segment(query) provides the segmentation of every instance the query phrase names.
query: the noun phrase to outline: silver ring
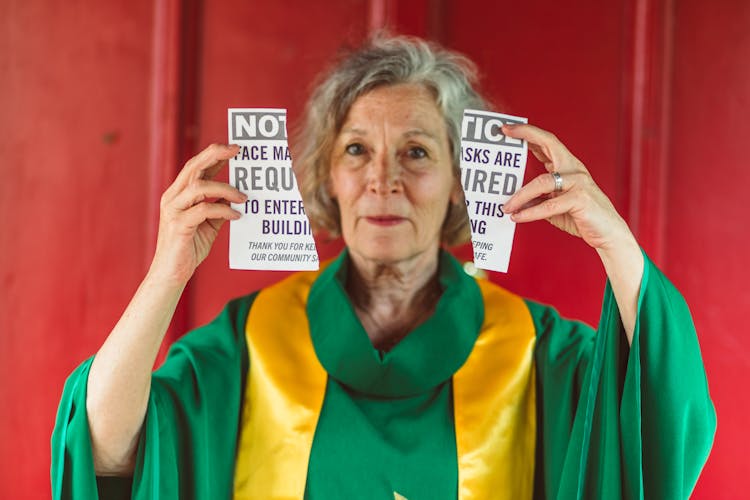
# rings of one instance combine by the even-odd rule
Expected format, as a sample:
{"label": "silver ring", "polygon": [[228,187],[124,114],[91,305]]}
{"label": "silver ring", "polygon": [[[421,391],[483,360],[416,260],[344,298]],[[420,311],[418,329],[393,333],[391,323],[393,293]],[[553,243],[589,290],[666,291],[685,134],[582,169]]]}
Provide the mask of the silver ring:
{"label": "silver ring", "polygon": [[554,192],[561,192],[563,188],[563,179],[561,175],[557,172],[550,172],[554,180]]}

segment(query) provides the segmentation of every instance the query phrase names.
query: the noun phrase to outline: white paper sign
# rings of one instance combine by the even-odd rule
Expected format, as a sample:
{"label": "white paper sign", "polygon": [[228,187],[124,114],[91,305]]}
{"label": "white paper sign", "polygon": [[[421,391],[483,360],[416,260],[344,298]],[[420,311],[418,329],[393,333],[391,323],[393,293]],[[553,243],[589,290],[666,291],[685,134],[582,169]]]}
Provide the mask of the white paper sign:
{"label": "white paper sign", "polygon": [[228,109],[229,142],[240,146],[240,153],[229,161],[230,183],[248,196],[248,201],[243,204],[232,204],[233,208],[243,214],[241,218],[230,222],[229,260],[231,269],[266,270],[315,270],[319,268],[318,255],[308,219],[304,210],[288,147],[286,127],[286,109]]}
{"label": "white paper sign", "polygon": [[475,267],[482,269],[507,272],[516,224],[503,211],[503,205],[522,185],[527,159],[527,142],[502,135],[501,127],[505,124],[527,123],[527,119],[503,114],[477,110],[464,110],[461,138],[461,181],[465,196],[471,228]]}

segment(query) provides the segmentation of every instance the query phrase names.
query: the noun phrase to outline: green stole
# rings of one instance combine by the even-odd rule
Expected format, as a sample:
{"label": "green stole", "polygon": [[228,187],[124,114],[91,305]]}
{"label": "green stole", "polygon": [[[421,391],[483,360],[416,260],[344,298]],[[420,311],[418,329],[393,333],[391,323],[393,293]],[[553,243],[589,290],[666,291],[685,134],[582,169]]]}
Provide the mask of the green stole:
{"label": "green stole", "polygon": [[[459,498],[531,498],[533,488],[536,435],[536,402],[533,357],[536,331],[528,308],[522,299],[493,284],[468,277],[449,254],[441,252],[440,281],[443,291],[435,312],[388,353],[375,352],[344,291],[347,257],[346,252],[318,273],[298,273],[259,293],[247,318],[246,335],[250,365],[244,398],[235,473],[235,499],[304,497],[314,438],[328,390],[338,387],[383,399],[383,404],[425,393],[442,384],[451,383]],[[392,492],[397,499],[403,492]]]}

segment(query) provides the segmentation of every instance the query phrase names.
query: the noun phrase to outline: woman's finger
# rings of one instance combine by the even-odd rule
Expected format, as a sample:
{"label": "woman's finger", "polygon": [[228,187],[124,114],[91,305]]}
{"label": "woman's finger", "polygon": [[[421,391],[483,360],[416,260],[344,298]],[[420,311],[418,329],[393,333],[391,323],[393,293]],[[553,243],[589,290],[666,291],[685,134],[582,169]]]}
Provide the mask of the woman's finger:
{"label": "woman's finger", "polygon": [[503,132],[511,137],[527,141],[529,148],[536,157],[544,164],[546,169],[551,172],[556,171],[562,173],[586,171],[582,163],[574,156],[570,152],[562,142],[552,133],[534,126],[526,124],[503,125]]}
{"label": "woman's finger", "polygon": [[520,223],[541,220],[546,220],[556,216],[568,214],[577,208],[577,201],[574,193],[567,193],[563,195],[549,198],[537,204],[533,204],[521,210],[511,214],[511,217],[514,222]]}
{"label": "woman's finger", "polygon": [[206,148],[188,161],[178,175],[174,183],[178,191],[180,191],[193,180],[205,179],[209,180],[213,178],[229,159],[236,155],[239,151],[239,146],[235,145],[217,144],[211,144]]}
{"label": "woman's finger", "polygon": [[180,222],[187,228],[194,230],[204,222],[208,220],[220,219],[223,220],[237,220],[243,215],[224,203],[201,202],[184,211],[179,218]]}
{"label": "woman's finger", "polygon": [[556,165],[562,163],[565,155],[570,155],[566,148],[552,133],[532,125],[526,124],[511,124],[509,125],[504,125],[502,129],[505,134],[513,138],[525,140],[529,145],[529,147],[538,159],[544,163],[552,163]]}
{"label": "woman's finger", "polygon": [[578,173],[570,174],[559,174],[562,182],[562,189],[556,192],[556,184],[555,177],[550,173],[545,173],[538,176],[518,190],[504,205],[503,210],[508,213],[512,213],[521,210],[525,205],[539,197],[546,195],[557,195],[561,193],[569,191],[581,183],[583,174]]}
{"label": "woman's finger", "polygon": [[529,149],[540,162],[546,165],[552,163],[552,159],[547,156],[544,151],[539,145],[531,143],[527,143]]}
{"label": "woman's finger", "polygon": [[555,182],[553,176],[549,172],[538,176],[517,190],[511,198],[507,200],[503,207],[504,212],[509,213],[513,213],[531,201],[545,194],[553,193],[555,186]]}
{"label": "woman's finger", "polygon": [[223,182],[203,180],[197,180],[192,182],[180,193],[171,201],[170,206],[178,210],[184,210],[189,208],[196,204],[209,199],[224,199],[236,203],[243,203],[247,200],[247,196],[239,190],[229,184]]}

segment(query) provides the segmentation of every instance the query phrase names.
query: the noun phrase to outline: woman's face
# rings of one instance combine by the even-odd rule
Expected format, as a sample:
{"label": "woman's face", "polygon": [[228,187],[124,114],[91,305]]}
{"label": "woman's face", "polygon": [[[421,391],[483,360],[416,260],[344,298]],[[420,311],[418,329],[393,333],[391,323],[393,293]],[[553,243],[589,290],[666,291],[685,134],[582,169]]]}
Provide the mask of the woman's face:
{"label": "woman's face", "polygon": [[421,85],[400,84],[381,87],[359,97],[351,107],[334,145],[331,160],[330,192],[340,206],[342,235],[350,251],[358,257],[383,263],[394,263],[424,256],[427,251],[436,256],[440,241],[441,229],[449,204],[460,202],[460,186],[452,171],[452,161],[445,121],[431,93]]}

